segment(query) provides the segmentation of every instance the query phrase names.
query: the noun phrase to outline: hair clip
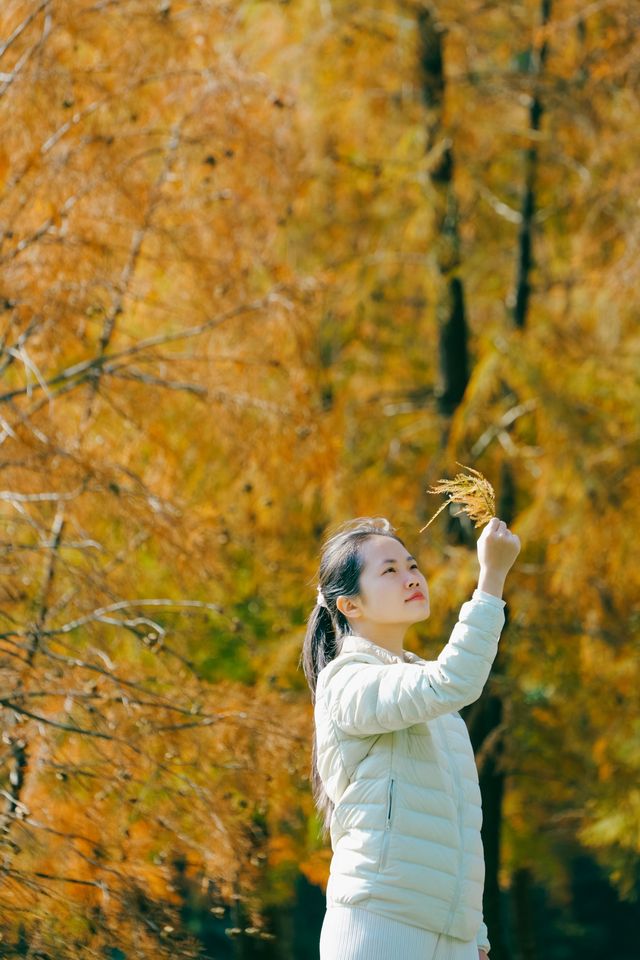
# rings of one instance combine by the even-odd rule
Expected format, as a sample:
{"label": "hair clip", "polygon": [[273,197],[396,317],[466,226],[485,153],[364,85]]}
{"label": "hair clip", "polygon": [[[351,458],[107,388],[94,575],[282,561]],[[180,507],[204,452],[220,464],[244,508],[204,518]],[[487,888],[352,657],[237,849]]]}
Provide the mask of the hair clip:
{"label": "hair clip", "polygon": [[317,605],[322,606],[328,609],[328,605],[326,600],[319,585],[318,584],[317,590],[317,594],[316,601]]}

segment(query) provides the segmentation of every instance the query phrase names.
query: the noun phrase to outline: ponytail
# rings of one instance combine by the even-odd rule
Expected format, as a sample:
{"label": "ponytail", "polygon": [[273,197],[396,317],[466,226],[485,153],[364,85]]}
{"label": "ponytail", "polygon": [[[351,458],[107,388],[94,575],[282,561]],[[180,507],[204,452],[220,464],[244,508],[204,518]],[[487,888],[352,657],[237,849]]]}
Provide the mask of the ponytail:
{"label": "ponytail", "polygon": [[[337,654],[337,639],[332,617],[327,607],[317,604],[309,617],[306,635],[301,657],[301,663],[311,694],[311,700],[314,705],[318,674]],[[312,739],[311,764],[311,785],[314,802],[322,821],[322,838],[326,841],[334,807],[333,803],[327,794],[318,771],[316,735]]]}
{"label": "ponytail", "polygon": [[337,654],[337,638],[332,616],[327,606],[317,604],[309,617],[307,624],[307,630],[301,657],[301,663],[311,694],[312,704],[315,704],[315,694],[318,675],[323,668],[334,659]]}

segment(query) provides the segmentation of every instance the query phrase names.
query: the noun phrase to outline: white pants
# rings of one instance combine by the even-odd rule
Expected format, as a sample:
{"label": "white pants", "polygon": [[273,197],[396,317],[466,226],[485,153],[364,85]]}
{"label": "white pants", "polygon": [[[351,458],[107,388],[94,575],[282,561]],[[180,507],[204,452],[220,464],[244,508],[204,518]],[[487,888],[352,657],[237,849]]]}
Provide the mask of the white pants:
{"label": "white pants", "polygon": [[475,941],[463,941],[384,917],[359,907],[351,906],[332,906],[326,910],[320,938],[320,960],[478,960],[478,949]]}

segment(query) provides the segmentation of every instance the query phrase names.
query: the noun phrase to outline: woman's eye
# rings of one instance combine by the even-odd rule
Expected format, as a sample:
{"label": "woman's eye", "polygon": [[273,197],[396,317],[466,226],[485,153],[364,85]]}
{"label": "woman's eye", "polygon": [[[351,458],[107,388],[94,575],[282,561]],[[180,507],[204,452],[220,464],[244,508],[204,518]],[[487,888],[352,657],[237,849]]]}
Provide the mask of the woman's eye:
{"label": "woman's eye", "polygon": [[385,575],[388,572],[394,572],[395,568],[391,567],[384,571]]}

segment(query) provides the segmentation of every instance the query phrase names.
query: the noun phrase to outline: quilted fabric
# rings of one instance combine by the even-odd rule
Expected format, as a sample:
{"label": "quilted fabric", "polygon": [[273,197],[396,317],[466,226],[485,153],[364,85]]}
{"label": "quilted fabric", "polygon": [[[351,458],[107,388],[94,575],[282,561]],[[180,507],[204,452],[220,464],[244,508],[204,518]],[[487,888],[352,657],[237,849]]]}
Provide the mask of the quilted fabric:
{"label": "quilted fabric", "polygon": [[449,640],[435,661],[426,661],[407,651],[403,659],[359,636],[344,637],[339,654],[318,676],[314,717],[319,774],[335,807],[331,823],[332,858],[326,905],[354,905],[393,919],[464,940],[476,938],[479,946],[490,949],[482,914],[484,860],[480,831],[482,816],[477,770],[466,726],[457,711],[479,698],[494,659],[504,621],[504,601],[478,590],[464,603]]}

